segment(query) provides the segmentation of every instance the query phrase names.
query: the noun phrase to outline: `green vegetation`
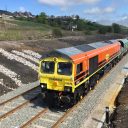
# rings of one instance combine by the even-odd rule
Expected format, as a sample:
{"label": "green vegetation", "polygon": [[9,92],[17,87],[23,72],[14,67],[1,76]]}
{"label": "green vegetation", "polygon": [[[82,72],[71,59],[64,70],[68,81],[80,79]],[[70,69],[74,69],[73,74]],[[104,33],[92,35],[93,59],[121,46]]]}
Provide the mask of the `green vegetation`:
{"label": "green vegetation", "polygon": [[110,26],[101,26],[98,31],[100,35],[101,34],[112,33],[112,27]]}
{"label": "green vegetation", "polygon": [[120,33],[121,32],[121,28],[120,25],[119,25],[115,23],[112,24],[113,32],[116,33]]}
{"label": "green vegetation", "polygon": [[55,27],[52,31],[53,38],[54,37],[62,37],[62,33],[60,29],[56,28]]}
{"label": "green vegetation", "polygon": [[43,12],[42,12],[34,18],[29,18],[21,17],[14,19],[6,20],[0,19],[0,40],[33,40],[47,38],[59,37],[66,36],[83,35],[102,34],[112,33],[127,34],[128,32],[128,28],[115,23],[112,24],[112,26],[106,26],[99,24],[95,22],[87,21],[89,20],[81,19],[78,15],[70,16],[60,16],[56,17],[52,15],[53,16],[48,16]]}
{"label": "green vegetation", "polygon": [[[78,15],[68,16],[64,16],[56,17],[52,15],[53,16],[48,16],[43,12],[41,13],[37,16],[36,17],[34,21],[36,22],[43,23],[49,25],[53,27],[58,27],[64,30],[71,30],[73,29],[77,31],[83,31],[86,35],[94,33],[94,31],[98,31],[96,32],[100,34],[113,33],[122,33],[120,34],[124,33],[124,29],[125,29],[125,33],[128,33],[128,28],[126,27],[122,27],[121,25],[114,23],[113,22],[112,26],[107,26],[99,24],[95,22],[87,21],[89,20],[81,19]],[[73,28],[74,26],[78,26],[74,28]]]}
{"label": "green vegetation", "polygon": [[85,30],[84,33],[86,35],[92,35],[92,32],[88,30]]}
{"label": "green vegetation", "polygon": [[36,17],[36,21],[38,21],[40,23],[46,24],[47,22],[47,15],[43,12],[41,12],[39,16],[38,14]]}
{"label": "green vegetation", "polygon": [[28,21],[24,20],[26,21],[12,20],[8,20],[6,21],[0,20],[0,40],[32,40],[41,39],[45,37],[46,39],[47,37],[51,33],[52,27],[49,26],[45,24],[37,23],[30,21]]}

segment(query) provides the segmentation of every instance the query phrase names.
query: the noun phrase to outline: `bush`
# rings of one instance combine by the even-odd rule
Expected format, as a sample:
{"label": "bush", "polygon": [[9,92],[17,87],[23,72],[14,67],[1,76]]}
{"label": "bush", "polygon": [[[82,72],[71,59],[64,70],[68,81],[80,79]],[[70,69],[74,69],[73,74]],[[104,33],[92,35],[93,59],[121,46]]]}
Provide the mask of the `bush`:
{"label": "bush", "polygon": [[57,29],[53,29],[52,32],[53,37],[62,37],[62,33],[60,29],[56,28]]}
{"label": "bush", "polygon": [[85,33],[83,34],[87,35],[91,35],[93,33],[91,31],[87,30],[83,32]]}
{"label": "bush", "polygon": [[105,27],[101,27],[98,32],[100,33],[98,34],[106,34],[107,33],[107,29]]}
{"label": "bush", "polygon": [[113,23],[112,26],[114,34],[115,33],[121,33],[121,28],[119,24]]}

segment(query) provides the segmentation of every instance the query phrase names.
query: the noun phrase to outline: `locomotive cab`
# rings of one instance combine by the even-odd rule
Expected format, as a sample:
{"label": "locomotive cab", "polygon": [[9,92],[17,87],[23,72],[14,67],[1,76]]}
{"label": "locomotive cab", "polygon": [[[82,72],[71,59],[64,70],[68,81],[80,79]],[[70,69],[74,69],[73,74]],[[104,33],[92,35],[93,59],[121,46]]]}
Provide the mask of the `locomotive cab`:
{"label": "locomotive cab", "polygon": [[73,80],[74,82],[73,77],[74,79],[73,74],[74,69],[73,66],[74,68],[72,61],[67,59],[55,57],[48,57],[50,58],[46,58],[40,61],[39,75],[40,85],[43,90],[52,90],[60,92],[61,91],[68,92],[72,92]]}

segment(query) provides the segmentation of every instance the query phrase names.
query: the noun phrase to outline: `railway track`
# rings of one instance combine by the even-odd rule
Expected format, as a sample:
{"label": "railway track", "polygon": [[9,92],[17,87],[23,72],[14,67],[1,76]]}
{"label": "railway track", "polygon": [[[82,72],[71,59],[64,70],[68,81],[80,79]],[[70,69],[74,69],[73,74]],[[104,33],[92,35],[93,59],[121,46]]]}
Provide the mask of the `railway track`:
{"label": "railway track", "polygon": [[[48,119],[48,118],[43,120],[49,120],[48,121],[53,123],[49,126],[53,128],[54,128],[58,127],[61,122],[72,112],[75,107],[76,109],[76,106],[78,106],[80,102],[78,104],[74,106],[70,109],[65,112],[63,112],[60,114],[61,113],[57,114],[59,113],[55,110],[55,112],[53,112],[49,109],[48,108],[44,108],[35,115],[32,117],[26,122],[25,122],[21,125],[18,126],[21,128],[33,127],[34,126],[35,128],[35,125],[33,125],[36,120],[38,124],[38,120],[36,119],[42,118],[42,120],[44,119],[43,118],[49,114],[52,115],[54,115],[54,117],[56,119],[52,120]],[[0,122],[1,122],[7,118],[14,113],[19,113],[17,112],[28,104],[37,99],[39,97],[37,96],[35,97],[34,97],[29,100],[28,100],[21,104],[16,107],[15,107],[7,112],[3,113],[5,114],[0,115]],[[16,99],[23,95],[25,95],[25,94],[30,92],[34,90],[33,89],[31,90],[30,90],[19,95],[8,100],[1,103],[0,106],[1,107],[6,106],[6,105],[14,100],[18,100]]]}
{"label": "railway track", "polygon": [[[35,94],[38,92],[34,91],[38,89],[38,87],[35,88],[33,88],[16,96],[9,99],[0,103],[0,107],[1,111],[4,111],[3,113],[1,112],[3,114],[0,114],[0,121],[5,118],[12,114],[20,109],[24,107],[29,103],[37,99],[38,97],[39,96]],[[13,107],[9,104],[15,103],[18,101],[16,100],[19,100],[17,104],[15,107]],[[5,112],[5,110],[3,110],[7,108],[9,108],[11,109]],[[30,95],[33,95],[31,98]],[[24,99],[25,98],[27,99]]]}
{"label": "railway track", "polygon": [[36,88],[33,88],[18,95],[7,100],[0,103],[0,106],[5,105],[5,104],[14,100],[20,97],[21,96],[22,96],[36,89],[37,88],[39,87],[34,87]]}
{"label": "railway track", "polygon": [[[46,127],[38,125],[38,120],[41,119],[42,121],[46,119],[44,118],[46,114],[47,116],[48,113],[52,113],[51,112],[48,108],[46,108],[41,111],[36,115],[26,122],[21,126],[19,127],[22,128],[30,128],[28,127],[35,128],[43,128],[41,127],[46,128],[47,128],[47,126]],[[58,117],[57,119],[56,112],[54,112],[54,115],[56,119],[55,120],[55,121],[48,119],[45,120],[50,120],[48,121],[53,123],[52,124],[48,126],[50,128],[60,128],[58,127],[62,124],[60,123],[63,123],[68,116],[74,111],[75,111],[75,110],[82,102],[86,97],[84,97],[84,98],[71,108],[69,109],[60,116],[59,115],[59,119]],[[99,82],[105,77],[109,74],[105,74],[103,78],[101,78]],[[37,124],[34,124],[34,122],[36,122],[37,120]]]}

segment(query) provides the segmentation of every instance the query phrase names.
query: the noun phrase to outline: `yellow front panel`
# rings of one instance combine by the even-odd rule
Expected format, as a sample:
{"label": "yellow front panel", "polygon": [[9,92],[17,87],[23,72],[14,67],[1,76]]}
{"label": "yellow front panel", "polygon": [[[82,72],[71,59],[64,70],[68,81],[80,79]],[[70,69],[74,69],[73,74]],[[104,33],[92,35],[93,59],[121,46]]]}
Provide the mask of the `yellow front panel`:
{"label": "yellow front panel", "polygon": [[54,76],[54,77],[50,75],[44,76],[46,75],[42,75],[42,77],[40,79],[40,83],[46,83],[47,85],[47,89],[59,91],[64,91],[64,86],[67,85],[65,86],[72,85],[72,81],[68,78],[68,79],[64,77],[61,77],[57,76],[59,77]]}
{"label": "yellow front panel", "polygon": [[[47,89],[51,90],[60,91],[64,91],[64,86],[72,86],[73,88],[73,82],[74,84],[73,79],[73,72],[71,76],[62,75],[58,75],[57,72],[57,63],[60,62],[69,62],[66,60],[61,58],[57,58],[56,61],[57,59],[55,66],[55,70],[54,74],[46,74],[41,72],[41,71],[40,69],[39,72],[39,77],[40,83],[46,83],[47,85]],[[52,61],[56,59],[54,58],[46,58],[45,61]],[[41,70],[41,61],[40,63],[40,68]]]}

